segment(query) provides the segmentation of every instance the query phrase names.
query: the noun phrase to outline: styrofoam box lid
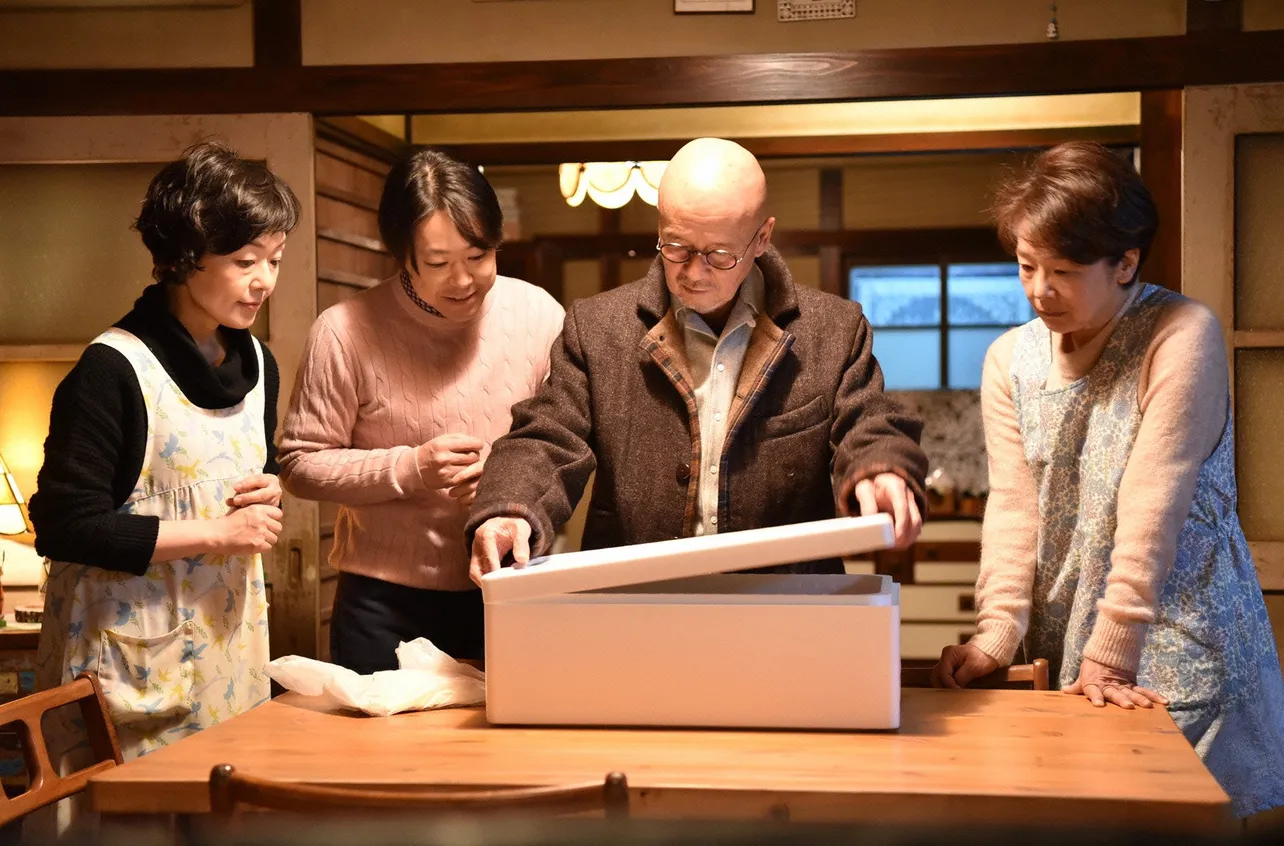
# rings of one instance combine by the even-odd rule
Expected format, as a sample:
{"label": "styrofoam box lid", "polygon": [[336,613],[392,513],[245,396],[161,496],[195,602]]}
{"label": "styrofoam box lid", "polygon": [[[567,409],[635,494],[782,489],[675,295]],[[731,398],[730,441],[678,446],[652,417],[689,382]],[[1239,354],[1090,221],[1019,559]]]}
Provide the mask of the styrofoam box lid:
{"label": "styrofoam box lid", "polygon": [[881,514],[869,517],[849,517],[564,554],[533,559],[525,568],[503,568],[483,575],[481,585],[485,602],[513,601],[754,568],[858,554],[892,546],[895,540],[891,516]]}

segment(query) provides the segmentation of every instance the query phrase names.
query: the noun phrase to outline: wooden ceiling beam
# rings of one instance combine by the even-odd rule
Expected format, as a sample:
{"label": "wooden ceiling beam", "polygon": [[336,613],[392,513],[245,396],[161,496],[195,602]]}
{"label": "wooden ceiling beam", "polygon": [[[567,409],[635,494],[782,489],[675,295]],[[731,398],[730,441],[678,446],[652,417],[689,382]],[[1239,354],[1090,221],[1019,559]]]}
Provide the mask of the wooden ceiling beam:
{"label": "wooden ceiling beam", "polygon": [[348,115],[773,104],[972,96],[1054,94],[1182,88],[1186,86],[1284,81],[1284,31],[1236,32],[1214,30],[1164,37],[816,53],[400,65],[153,69],[0,70],[0,116],[59,115],[287,112]]}

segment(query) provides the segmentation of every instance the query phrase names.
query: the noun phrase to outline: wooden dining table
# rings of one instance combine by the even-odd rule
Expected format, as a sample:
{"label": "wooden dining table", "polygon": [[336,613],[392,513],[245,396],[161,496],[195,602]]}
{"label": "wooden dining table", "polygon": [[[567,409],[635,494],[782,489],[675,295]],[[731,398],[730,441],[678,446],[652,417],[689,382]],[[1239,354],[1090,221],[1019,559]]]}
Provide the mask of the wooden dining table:
{"label": "wooden dining table", "polygon": [[326,708],[291,692],[189,738],[95,777],[89,786],[90,803],[105,815],[197,815],[209,812],[208,781],[212,766],[228,762],[247,775],[315,784],[398,787],[453,785],[492,787],[593,782],[616,770],[627,774],[633,817],[672,819],[765,819],[905,825],[1099,825],[1148,827],[1173,831],[1220,831],[1231,822],[1228,799],[1164,709],[1093,708],[1086,699],[1055,692],[904,689],[899,731],[857,732],[491,726],[481,708],[462,708],[373,717]]}

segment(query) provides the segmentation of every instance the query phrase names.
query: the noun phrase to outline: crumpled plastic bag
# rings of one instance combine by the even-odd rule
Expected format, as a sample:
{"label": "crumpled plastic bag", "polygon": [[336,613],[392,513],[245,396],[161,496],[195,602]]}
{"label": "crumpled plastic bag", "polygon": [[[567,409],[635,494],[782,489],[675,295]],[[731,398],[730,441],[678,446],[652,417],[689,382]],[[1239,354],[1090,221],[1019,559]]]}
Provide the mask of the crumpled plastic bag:
{"label": "crumpled plastic bag", "polygon": [[482,704],[485,700],[485,677],[482,671],[457,661],[437,648],[425,637],[401,643],[396,651],[400,669],[361,675],[349,669],[317,660],[291,655],[272,660],[266,668],[269,677],[288,690],[310,697],[321,697],[325,706],[358,710],[374,716],[386,716],[412,710],[425,710]]}

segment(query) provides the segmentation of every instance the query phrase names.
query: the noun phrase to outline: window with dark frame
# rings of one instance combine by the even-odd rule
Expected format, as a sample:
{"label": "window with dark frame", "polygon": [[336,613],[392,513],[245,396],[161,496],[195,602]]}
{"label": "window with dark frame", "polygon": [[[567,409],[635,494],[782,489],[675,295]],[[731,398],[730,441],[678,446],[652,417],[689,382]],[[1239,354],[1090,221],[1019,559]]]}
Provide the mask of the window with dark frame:
{"label": "window with dark frame", "polygon": [[861,303],[874,332],[874,354],[883,370],[887,390],[979,389],[985,352],[1002,333],[1035,317],[1020,284],[1017,264],[1012,261],[940,261],[934,263],[856,264],[848,272],[848,296]]}

